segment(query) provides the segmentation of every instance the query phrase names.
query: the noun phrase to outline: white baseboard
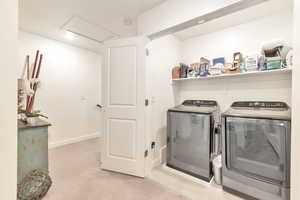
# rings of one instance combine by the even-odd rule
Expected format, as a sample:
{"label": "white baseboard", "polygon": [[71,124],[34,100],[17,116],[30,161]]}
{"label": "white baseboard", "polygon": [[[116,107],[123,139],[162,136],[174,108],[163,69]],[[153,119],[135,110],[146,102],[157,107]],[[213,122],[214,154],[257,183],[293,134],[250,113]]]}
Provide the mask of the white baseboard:
{"label": "white baseboard", "polygon": [[95,133],[81,136],[80,137],[72,138],[65,140],[60,141],[51,143],[49,145],[49,149],[51,149],[63,146],[70,144],[71,144],[87,140],[101,137],[101,134],[98,132]]}
{"label": "white baseboard", "polygon": [[161,159],[159,158],[157,158],[153,160],[152,163],[151,169],[152,169],[161,165]]}
{"label": "white baseboard", "polygon": [[175,169],[169,167],[165,164],[163,164],[162,167],[162,169],[167,171],[168,172],[176,176],[178,176],[194,182],[197,183],[203,184],[204,185],[209,186],[213,185],[213,178],[209,181],[211,182],[207,182],[203,180],[190,175]]}

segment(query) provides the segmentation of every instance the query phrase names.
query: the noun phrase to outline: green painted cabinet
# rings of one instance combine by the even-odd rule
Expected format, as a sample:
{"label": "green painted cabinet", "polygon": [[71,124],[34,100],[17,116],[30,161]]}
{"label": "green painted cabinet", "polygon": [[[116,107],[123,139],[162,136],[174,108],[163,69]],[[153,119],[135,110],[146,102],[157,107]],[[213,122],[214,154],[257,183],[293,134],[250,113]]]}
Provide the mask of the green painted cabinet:
{"label": "green painted cabinet", "polygon": [[26,175],[26,174],[35,169],[44,169],[48,170],[48,128],[50,124],[41,120],[34,125],[28,125],[21,123],[23,122],[18,122],[18,184]]}

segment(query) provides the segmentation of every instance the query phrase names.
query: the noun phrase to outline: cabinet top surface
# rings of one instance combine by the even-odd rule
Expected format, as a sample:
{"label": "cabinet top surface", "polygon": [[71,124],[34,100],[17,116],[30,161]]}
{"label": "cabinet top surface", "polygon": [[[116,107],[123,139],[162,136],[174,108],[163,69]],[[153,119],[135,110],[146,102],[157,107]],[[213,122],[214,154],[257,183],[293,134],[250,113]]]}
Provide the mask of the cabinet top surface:
{"label": "cabinet top surface", "polygon": [[36,123],[34,125],[30,124],[27,124],[20,120],[18,120],[18,130],[31,129],[31,128],[46,127],[51,126],[51,124],[50,123],[40,119],[38,119]]}

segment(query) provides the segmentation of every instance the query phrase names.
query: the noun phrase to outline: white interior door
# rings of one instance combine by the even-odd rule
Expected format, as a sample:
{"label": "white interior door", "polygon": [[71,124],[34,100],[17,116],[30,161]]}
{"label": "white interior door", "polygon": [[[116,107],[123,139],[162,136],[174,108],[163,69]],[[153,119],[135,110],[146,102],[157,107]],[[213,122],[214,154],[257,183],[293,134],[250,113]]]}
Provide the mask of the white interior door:
{"label": "white interior door", "polygon": [[105,62],[103,70],[103,123],[103,141],[101,155],[102,169],[114,171],[141,177],[145,177],[145,152],[146,148],[145,141],[146,136],[145,123],[145,70],[146,38],[136,38],[124,39],[112,41],[105,44]]}

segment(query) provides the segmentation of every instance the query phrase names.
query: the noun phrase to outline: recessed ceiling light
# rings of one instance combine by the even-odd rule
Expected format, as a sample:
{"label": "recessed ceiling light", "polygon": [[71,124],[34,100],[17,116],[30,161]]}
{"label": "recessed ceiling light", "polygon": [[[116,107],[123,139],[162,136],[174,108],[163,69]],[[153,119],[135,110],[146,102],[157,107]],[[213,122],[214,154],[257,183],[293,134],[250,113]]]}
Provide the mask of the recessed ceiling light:
{"label": "recessed ceiling light", "polygon": [[205,20],[200,20],[196,23],[201,24],[202,24],[206,22]]}
{"label": "recessed ceiling light", "polygon": [[73,41],[71,40],[74,40],[76,38],[74,33],[70,32],[71,31],[66,31],[64,37],[65,39]]}

